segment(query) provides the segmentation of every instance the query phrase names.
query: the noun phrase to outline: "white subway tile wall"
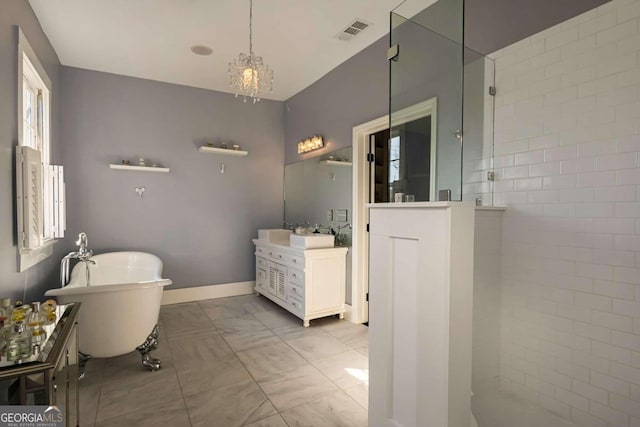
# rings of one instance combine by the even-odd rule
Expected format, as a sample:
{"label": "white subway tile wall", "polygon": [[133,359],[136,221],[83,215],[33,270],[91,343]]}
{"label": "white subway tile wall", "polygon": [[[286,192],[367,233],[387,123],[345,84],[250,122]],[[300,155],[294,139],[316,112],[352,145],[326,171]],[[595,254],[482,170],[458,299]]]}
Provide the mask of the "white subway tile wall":
{"label": "white subway tile wall", "polygon": [[622,427],[640,426],[640,0],[616,0],[494,53],[496,78],[494,160],[494,204],[507,206],[503,224],[503,237],[500,387],[583,426]]}
{"label": "white subway tile wall", "polygon": [[476,394],[495,390],[500,373],[500,291],[502,228],[502,220],[503,212],[490,210],[476,210],[475,221],[474,257],[474,281],[473,342],[472,375],[472,391]]}

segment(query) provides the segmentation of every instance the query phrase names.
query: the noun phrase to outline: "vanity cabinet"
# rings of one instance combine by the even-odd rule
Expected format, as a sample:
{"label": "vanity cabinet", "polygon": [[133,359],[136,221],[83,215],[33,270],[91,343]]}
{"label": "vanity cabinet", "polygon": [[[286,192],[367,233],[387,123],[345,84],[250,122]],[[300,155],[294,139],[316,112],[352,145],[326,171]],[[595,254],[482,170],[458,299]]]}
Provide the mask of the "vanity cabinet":
{"label": "vanity cabinet", "polygon": [[343,247],[334,248],[306,249],[291,247],[284,243],[280,244],[255,239],[254,243],[256,248],[256,292],[268,298],[301,319],[305,327],[309,326],[310,320],[337,314],[343,319],[345,310],[346,258],[348,249]]}

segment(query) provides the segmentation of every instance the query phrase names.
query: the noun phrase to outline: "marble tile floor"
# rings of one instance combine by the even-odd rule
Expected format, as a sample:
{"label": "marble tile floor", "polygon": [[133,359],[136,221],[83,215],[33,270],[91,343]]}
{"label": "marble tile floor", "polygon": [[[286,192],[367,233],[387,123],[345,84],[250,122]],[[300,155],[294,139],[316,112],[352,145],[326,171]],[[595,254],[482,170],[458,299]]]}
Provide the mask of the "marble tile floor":
{"label": "marble tile floor", "polygon": [[306,426],[328,427],[337,426],[354,427],[367,426],[368,381],[368,329],[333,317],[311,321],[311,327],[303,328],[302,321],[262,296],[246,295],[162,307],[160,317],[160,346],[152,355],[162,360],[162,370],[150,372],[142,368],[138,352],[114,358],[91,360],[87,366],[87,376],[80,384],[81,426],[95,427],[118,426],[226,427],[243,426],[261,427]]}

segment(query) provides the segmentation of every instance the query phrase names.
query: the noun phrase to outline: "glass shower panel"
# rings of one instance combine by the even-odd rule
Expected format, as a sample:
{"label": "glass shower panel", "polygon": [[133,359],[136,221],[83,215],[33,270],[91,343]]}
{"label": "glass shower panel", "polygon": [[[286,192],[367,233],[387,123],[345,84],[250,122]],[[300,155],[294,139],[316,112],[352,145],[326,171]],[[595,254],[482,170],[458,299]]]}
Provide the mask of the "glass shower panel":
{"label": "glass shower panel", "polygon": [[494,60],[465,47],[464,57],[463,122],[462,171],[462,200],[489,206],[493,206],[493,181],[489,179],[488,172],[492,171],[493,143],[494,103],[495,98],[492,94],[495,86],[494,79]]}
{"label": "glass shower panel", "polygon": [[[418,11],[413,1],[405,2],[395,11],[391,13],[391,46],[398,45],[398,55],[390,61],[390,140],[395,142],[397,163],[389,162],[389,177],[396,177],[389,185],[393,200],[398,200],[396,194],[401,194],[403,201],[412,196],[415,201],[436,201],[441,190],[450,190],[452,200],[462,200],[463,89],[464,85],[463,15],[464,0],[440,0],[426,9]],[[409,18],[396,13],[398,11],[409,14]]]}

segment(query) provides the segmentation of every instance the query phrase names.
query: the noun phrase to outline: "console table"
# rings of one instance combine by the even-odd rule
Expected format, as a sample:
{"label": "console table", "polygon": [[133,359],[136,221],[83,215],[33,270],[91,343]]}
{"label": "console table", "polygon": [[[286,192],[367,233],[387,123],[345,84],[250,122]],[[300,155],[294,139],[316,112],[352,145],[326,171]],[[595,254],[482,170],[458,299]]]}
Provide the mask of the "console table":
{"label": "console table", "polygon": [[8,361],[3,357],[0,361],[0,405],[52,405],[59,406],[64,412],[65,425],[69,427],[79,425],[78,353],[77,321],[80,303],[74,303],[65,305],[59,305],[56,309],[56,323],[44,327],[47,332],[47,340],[39,353],[33,355],[29,358],[16,361]]}

